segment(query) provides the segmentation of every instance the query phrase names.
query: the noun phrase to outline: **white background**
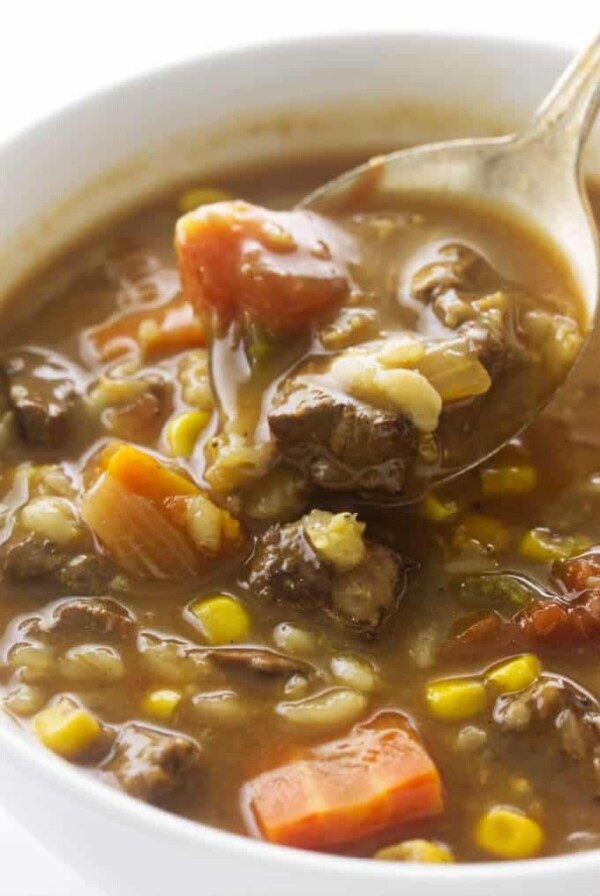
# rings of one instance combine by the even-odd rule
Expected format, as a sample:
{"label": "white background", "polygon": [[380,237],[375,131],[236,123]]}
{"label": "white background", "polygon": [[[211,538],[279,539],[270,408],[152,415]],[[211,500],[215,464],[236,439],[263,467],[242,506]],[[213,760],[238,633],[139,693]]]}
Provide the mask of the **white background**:
{"label": "white background", "polygon": [[[278,37],[340,31],[415,30],[476,33],[563,44],[574,48],[584,43],[600,26],[600,9],[597,0],[572,0],[552,3],[541,0],[504,0],[496,4],[480,0],[369,0],[360,4],[349,0],[280,0],[271,3],[266,0],[194,0],[190,2],[143,0],[92,0],[73,2],[54,0],[0,0],[0,141],[44,115],[77,98],[123,78],[197,54]],[[0,896],[101,896],[31,838],[0,808]]]}

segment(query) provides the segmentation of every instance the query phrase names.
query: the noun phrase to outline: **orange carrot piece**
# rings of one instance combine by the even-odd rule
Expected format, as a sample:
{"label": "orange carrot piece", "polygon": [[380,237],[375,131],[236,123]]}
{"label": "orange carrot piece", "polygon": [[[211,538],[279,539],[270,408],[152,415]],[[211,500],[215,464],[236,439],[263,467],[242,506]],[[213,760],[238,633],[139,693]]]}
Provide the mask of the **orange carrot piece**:
{"label": "orange carrot piece", "polygon": [[[185,350],[202,347],[206,344],[205,331],[193,307],[184,296],[179,295],[167,303],[156,307],[121,315],[88,330],[84,338],[89,342],[95,354],[103,360],[109,360],[131,352],[138,352],[146,359],[165,353],[177,353]],[[150,326],[140,333],[140,327],[148,322]]]}
{"label": "orange carrot piece", "polygon": [[[156,458],[128,444],[111,443],[96,459],[90,477],[92,485],[82,500],[81,511],[84,520],[121,566],[133,575],[163,578],[195,575],[202,571],[202,562],[228,552],[242,543],[240,523],[225,510],[217,507],[197,485],[182,475],[160,463]],[[219,542],[205,544],[192,533],[187,516],[188,504],[195,501],[200,504],[200,512],[209,510],[213,519],[217,511],[220,530]]]}
{"label": "orange carrot piece", "polygon": [[184,533],[166,517],[159,507],[146,498],[129,490],[110,474],[105,472],[84,496],[81,503],[81,514],[83,519],[109,551],[116,563],[131,575],[159,579],[193,576],[199,572],[199,556]]}
{"label": "orange carrot piece", "polygon": [[144,497],[158,505],[163,505],[164,501],[176,496],[201,494],[197,485],[187,478],[163,465],[156,459],[147,453],[127,444],[123,444],[109,456],[106,462],[106,470],[114,479],[131,492]]}
{"label": "orange carrot piece", "polygon": [[405,718],[397,713],[383,713],[371,722],[355,727],[346,738],[313,749],[307,756],[262,774],[246,785],[244,796],[264,837],[271,842],[306,848],[325,848],[367,837],[387,828],[439,814],[443,811],[441,781],[435,765]]}
{"label": "orange carrot piece", "polygon": [[356,260],[357,250],[350,237],[329,220],[311,211],[274,212],[239,200],[205,205],[178,219],[175,243],[178,255],[184,296],[199,310],[216,309],[221,319],[227,322],[239,314],[275,333],[296,330],[346,298],[351,288],[349,263]]}

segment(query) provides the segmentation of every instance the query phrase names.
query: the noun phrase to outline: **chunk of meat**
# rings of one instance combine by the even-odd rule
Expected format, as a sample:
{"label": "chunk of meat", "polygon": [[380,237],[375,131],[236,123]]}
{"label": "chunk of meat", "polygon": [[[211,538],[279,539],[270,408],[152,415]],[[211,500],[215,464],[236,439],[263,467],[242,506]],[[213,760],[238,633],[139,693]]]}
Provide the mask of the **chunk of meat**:
{"label": "chunk of meat", "polygon": [[9,355],[4,361],[3,368],[8,384],[8,396],[21,436],[32,446],[46,448],[56,448],[61,446],[67,437],[69,421],[76,396],[76,387],[71,371],[51,353],[36,348]]}
{"label": "chunk of meat", "polygon": [[160,803],[176,792],[202,768],[202,752],[197,742],[185,736],[156,730],[140,724],[130,723],[122,727],[109,758],[102,768],[113,775],[122,788],[131,795],[151,803]]}
{"label": "chunk of meat", "polygon": [[85,595],[101,595],[105,593],[108,587],[116,575],[116,571],[112,564],[107,557],[97,554],[78,554],[67,559],[63,565],[56,571],[56,577],[63,588],[72,594]]}
{"label": "chunk of meat", "polygon": [[73,555],[50,540],[35,534],[9,541],[5,549],[3,559],[4,572],[7,578],[16,581],[23,581],[45,577],[51,578],[65,590],[73,593],[89,595],[103,594],[116,573],[111,563],[101,555],[86,553]]}
{"label": "chunk of meat", "polygon": [[255,647],[251,648],[226,648],[218,648],[210,652],[210,656],[213,661],[226,669],[256,672],[268,676],[279,676],[312,671],[312,667],[307,663],[303,661],[272,650]]}
{"label": "chunk of meat", "polygon": [[341,570],[314,546],[307,534],[306,521],[310,519],[308,515],[293,523],[271,526],[259,540],[252,561],[249,577],[249,584],[258,596],[265,601],[289,601],[305,608],[320,608],[343,624],[367,632],[375,631],[394,608],[404,588],[404,566],[400,558],[388,548],[366,538],[364,557],[351,569]]}
{"label": "chunk of meat", "polygon": [[378,409],[340,393],[334,393],[307,383],[298,385],[293,382],[283,392],[268,416],[269,427],[281,453],[289,462],[300,468],[309,483],[328,490],[389,495],[397,495],[402,492],[406,477],[417,451],[417,435],[415,427],[405,415]]}
{"label": "chunk of meat", "polygon": [[106,428],[117,437],[130,441],[146,443],[156,439],[159,435],[165,421],[171,412],[173,403],[172,394],[172,386],[161,380],[147,382],[146,388],[130,401],[120,406],[109,408],[103,413],[103,421]]}
{"label": "chunk of meat", "polygon": [[356,628],[368,631],[375,630],[388,615],[393,611],[398,594],[404,589],[404,569],[397,555],[388,548],[376,542],[370,542],[367,547],[365,559],[357,568],[340,574],[335,579],[332,591],[332,605],[335,614]]}
{"label": "chunk of meat", "polygon": [[40,625],[40,630],[49,634],[64,635],[83,635],[101,639],[111,637],[122,639],[132,635],[135,630],[135,622],[128,610],[116,601],[108,598],[71,598],[60,602],[54,606],[48,619]]}
{"label": "chunk of meat", "polygon": [[4,553],[4,571],[7,578],[15,580],[23,580],[32,579],[53,574],[61,568],[65,561],[65,556],[58,546],[48,539],[42,538],[33,533],[23,538],[8,543]]}
{"label": "chunk of meat", "polygon": [[265,327],[271,333],[295,330],[306,325],[348,297],[351,287],[348,265],[357,255],[353,242],[333,223],[310,211],[275,212],[241,201],[232,201],[203,206],[179,219],[176,230],[176,243],[184,295],[193,305],[202,310],[215,309],[224,324],[241,315]]}
{"label": "chunk of meat", "polygon": [[557,675],[544,674],[539,680],[523,691],[498,697],[493,712],[493,719],[502,731],[521,732],[533,727],[547,731],[547,738],[554,738],[561,751],[574,760],[588,762],[594,775],[596,757],[600,746],[600,704],[588,691],[571,681]]}

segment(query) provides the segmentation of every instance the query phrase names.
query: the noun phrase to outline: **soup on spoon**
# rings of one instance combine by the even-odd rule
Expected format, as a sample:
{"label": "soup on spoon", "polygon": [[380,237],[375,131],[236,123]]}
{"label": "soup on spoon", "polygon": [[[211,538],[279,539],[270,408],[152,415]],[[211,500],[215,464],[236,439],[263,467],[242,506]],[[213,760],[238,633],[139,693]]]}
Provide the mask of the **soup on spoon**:
{"label": "soup on spoon", "polygon": [[386,155],[343,175],[316,191],[292,212],[272,212],[237,200],[205,206],[182,217],[175,232],[184,295],[204,316],[212,349],[212,375],[221,408],[221,429],[211,445],[206,476],[212,488],[224,493],[263,473],[279,456],[299,469],[308,486],[335,492],[351,492],[366,500],[415,500],[431,485],[453,477],[487,457],[530,422],[567,374],[578,354],[598,298],[598,256],[589,211],[580,186],[579,155],[600,100],[600,37],[571,65],[522,134],[506,138],[449,142]]}

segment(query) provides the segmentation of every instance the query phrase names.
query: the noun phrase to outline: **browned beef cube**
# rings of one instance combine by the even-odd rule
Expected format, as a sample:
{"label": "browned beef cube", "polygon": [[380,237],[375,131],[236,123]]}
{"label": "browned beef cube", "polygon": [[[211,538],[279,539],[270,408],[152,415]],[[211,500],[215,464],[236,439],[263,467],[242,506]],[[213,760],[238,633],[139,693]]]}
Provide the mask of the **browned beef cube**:
{"label": "browned beef cube", "polygon": [[285,525],[275,524],[266,531],[259,541],[254,554],[250,576],[250,585],[259,596],[266,601],[285,600],[305,606],[323,606],[330,600],[334,572],[333,568],[320,559],[306,537],[301,520]]}
{"label": "browned beef cube", "polygon": [[112,773],[122,788],[130,794],[148,802],[159,803],[182,788],[201,768],[202,756],[200,747],[194,740],[182,735],[156,730],[140,724],[131,723],[122,727],[115,743],[109,760],[104,764],[103,769]]}
{"label": "browned beef cube", "polygon": [[353,491],[364,494],[398,495],[402,492],[406,476],[414,460],[417,447],[417,436],[415,428],[406,416],[372,407],[340,393],[333,393],[309,384],[291,382],[291,387],[283,392],[281,399],[269,415],[269,426],[281,453],[287,460],[300,468],[310,483],[321,488],[337,491]]}
{"label": "browned beef cube", "polygon": [[50,540],[32,534],[13,542],[9,543],[4,553],[3,564],[5,574],[9,579],[18,580],[26,580],[51,575],[61,568],[65,561],[65,554]]}
{"label": "browned beef cube", "polygon": [[374,632],[395,607],[404,587],[404,565],[400,557],[388,548],[369,539],[365,539],[366,551],[363,562],[348,571],[340,571],[319,555],[306,537],[302,519],[286,525],[276,524],[269,528],[259,541],[252,560],[249,583],[258,597],[268,601],[288,600],[305,608],[320,608],[344,625],[366,632]]}
{"label": "browned beef cube", "polygon": [[54,608],[48,621],[43,627],[46,632],[61,635],[66,634],[83,635],[101,639],[109,637],[124,638],[133,633],[135,629],[135,623],[127,609],[112,599],[86,598],[71,598],[59,602]]}
{"label": "browned beef cube", "polygon": [[61,447],[67,435],[69,419],[76,395],[76,387],[71,373],[67,367],[51,354],[37,349],[10,355],[5,361],[3,366],[8,388],[9,403],[14,413],[21,436],[32,446],[47,448]]}

